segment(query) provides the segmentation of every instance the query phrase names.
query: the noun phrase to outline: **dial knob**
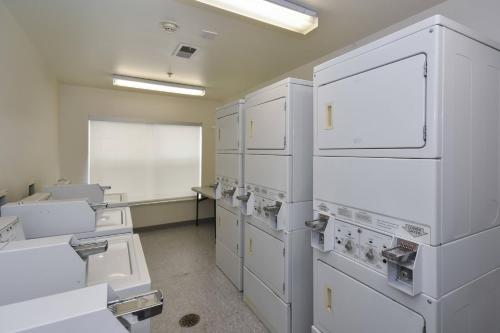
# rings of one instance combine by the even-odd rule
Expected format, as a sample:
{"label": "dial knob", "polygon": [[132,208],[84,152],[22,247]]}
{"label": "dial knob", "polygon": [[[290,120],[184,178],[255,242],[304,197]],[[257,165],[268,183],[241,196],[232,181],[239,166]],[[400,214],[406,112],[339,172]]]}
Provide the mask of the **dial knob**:
{"label": "dial knob", "polygon": [[370,248],[365,254],[365,255],[368,260],[372,260],[374,258],[374,254],[373,249]]}
{"label": "dial knob", "polygon": [[347,251],[351,251],[353,247],[352,245],[352,241],[351,240],[347,240],[344,246]]}

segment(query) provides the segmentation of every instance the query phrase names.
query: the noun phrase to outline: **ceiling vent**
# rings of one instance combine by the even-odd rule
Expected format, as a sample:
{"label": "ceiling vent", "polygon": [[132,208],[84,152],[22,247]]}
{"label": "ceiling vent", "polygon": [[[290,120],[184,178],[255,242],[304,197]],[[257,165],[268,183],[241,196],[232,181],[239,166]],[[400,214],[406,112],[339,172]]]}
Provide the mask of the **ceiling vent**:
{"label": "ceiling vent", "polygon": [[187,59],[191,59],[195,54],[198,50],[198,48],[191,45],[183,44],[179,44],[175,51],[174,50],[174,55],[181,58]]}

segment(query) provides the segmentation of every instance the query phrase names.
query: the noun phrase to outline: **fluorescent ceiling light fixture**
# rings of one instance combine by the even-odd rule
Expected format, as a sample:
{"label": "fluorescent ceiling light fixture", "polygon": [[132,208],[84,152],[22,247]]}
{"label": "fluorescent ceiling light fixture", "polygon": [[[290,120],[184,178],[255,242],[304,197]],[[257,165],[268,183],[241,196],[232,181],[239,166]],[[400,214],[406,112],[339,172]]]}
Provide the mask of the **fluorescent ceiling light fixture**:
{"label": "fluorescent ceiling light fixture", "polygon": [[117,86],[163,92],[196,96],[205,96],[205,88],[197,86],[158,81],[119,75],[113,75],[113,85]]}
{"label": "fluorescent ceiling light fixture", "polygon": [[306,34],[318,27],[318,18],[317,13],[284,0],[196,0],[203,3],[260,21],[299,33]]}

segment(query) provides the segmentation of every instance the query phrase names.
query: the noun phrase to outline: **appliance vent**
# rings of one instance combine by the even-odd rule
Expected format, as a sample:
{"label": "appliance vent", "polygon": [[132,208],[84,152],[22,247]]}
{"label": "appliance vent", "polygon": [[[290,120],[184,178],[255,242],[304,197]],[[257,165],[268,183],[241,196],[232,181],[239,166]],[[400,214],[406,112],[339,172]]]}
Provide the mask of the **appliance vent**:
{"label": "appliance vent", "polygon": [[198,51],[198,48],[195,47],[191,45],[183,44],[179,44],[174,53],[174,55],[181,58],[188,59],[192,58],[194,54]]}

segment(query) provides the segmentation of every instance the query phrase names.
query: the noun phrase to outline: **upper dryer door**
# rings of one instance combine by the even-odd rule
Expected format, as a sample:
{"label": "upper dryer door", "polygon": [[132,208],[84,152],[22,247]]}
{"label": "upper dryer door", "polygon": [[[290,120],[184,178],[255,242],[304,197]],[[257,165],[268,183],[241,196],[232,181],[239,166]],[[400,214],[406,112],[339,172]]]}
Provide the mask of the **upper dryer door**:
{"label": "upper dryer door", "polygon": [[425,144],[426,98],[426,55],[418,54],[413,56],[340,79],[319,87],[317,91],[316,119],[317,123],[317,148],[321,150],[336,149],[370,149],[393,148],[422,148]]}
{"label": "upper dryer door", "polygon": [[239,113],[235,113],[226,115],[216,119],[217,134],[217,151],[223,152],[226,151],[238,151],[240,148],[240,134],[239,117]]}
{"label": "upper dryer door", "polygon": [[285,150],[286,146],[287,113],[286,108],[286,98],[281,98],[250,107],[246,109],[246,131],[247,135],[246,139],[247,150]]}

